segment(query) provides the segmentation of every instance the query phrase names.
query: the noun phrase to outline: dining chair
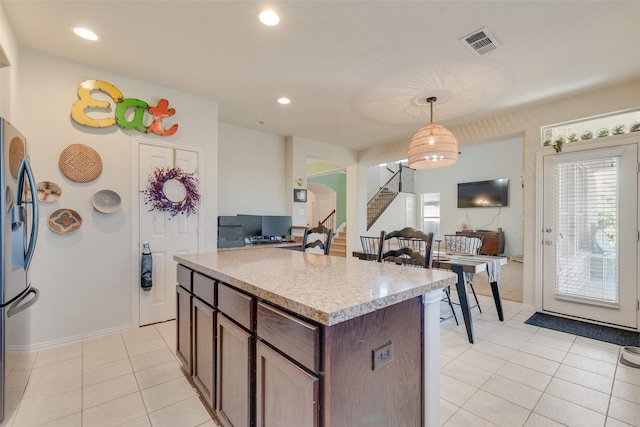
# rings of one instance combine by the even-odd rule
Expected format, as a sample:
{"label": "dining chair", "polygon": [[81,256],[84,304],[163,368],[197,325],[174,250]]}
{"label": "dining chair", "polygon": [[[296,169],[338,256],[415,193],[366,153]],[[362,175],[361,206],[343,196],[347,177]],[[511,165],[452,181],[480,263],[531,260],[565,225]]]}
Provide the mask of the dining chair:
{"label": "dining chair", "polygon": [[[394,262],[398,264],[416,266],[424,268],[432,268],[433,248],[433,233],[426,233],[411,227],[406,227],[401,230],[393,231],[388,233],[383,230],[380,235],[378,251],[378,262]],[[391,245],[392,239],[396,239],[396,243]]]}
{"label": "dining chair", "polygon": [[[302,244],[302,251],[308,251],[317,253],[321,253],[328,255],[329,253],[333,236],[332,230],[321,225],[320,226],[305,229]],[[315,237],[315,241],[311,239]],[[318,236],[311,236],[316,235]]]}
{"label": "dining chair", "polygon": [[360,255],[360,259],[367,260],[377,260],[380,237],[378,236],[360,236],[361,243],[362,247],[362,254]]}
{"label": "dining chair", "polygon": [[[483,236],[452,235],[445,235],[445,251],[450,254],[461,255],[479,255],[482,244]],[[474,273],[465,273],[465,279],[469,285],[476,303],[472,308],[477,307],[481,313],[483,313],[472,282]]]}
{"label": "dining chair", "polygon": [[[443,289],[444,296],[443,299],[448,305],[450,309],[452,314],[446,317],[440,316],[440,320],[441,322],[449,319],[453,317],[457,326],[459,323],[455,310],[453,306],[453,303],[451,298],[450,285],[446,285]],[[442,259],[439,257],[443,256],[441,250],[441,245],[442,239],[436,239],[435,241],[437,244],[437,254],[434,268],[439,268],[440,264],[439,260]]]}
{"label": "dining chair", "polygon": [[[382,231],[379,239],[378,258],[378,262],[394,262],[397,264],[426,268],[433,268],[433,250],[434,236],[432,232],[428,233],[409,227],[400,230],[387,233]],[[447,317],[440,317],[441,322],[454,316],[457,325],[459,323],[450,296],[450,292],[449,285],[443,288],[446,301],[450,307],[452,315]]]}

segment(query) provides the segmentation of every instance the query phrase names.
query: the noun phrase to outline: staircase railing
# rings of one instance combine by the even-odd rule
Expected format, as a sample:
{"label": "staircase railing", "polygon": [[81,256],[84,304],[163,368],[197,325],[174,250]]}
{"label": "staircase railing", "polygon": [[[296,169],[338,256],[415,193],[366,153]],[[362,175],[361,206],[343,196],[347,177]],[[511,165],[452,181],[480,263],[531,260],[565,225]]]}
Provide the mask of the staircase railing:
{"label": "staircase railing", "polygon": [[336,231],[335,227],[336,219],[336,210],[334,209],[331,213],[326,216],[323,220],[318,222],[318,225],[322,225],[329,229],[333,230],[334,235]]}
{"label": "staircase railing", "polygon": [[370,228],[397,196],[401,192],[414,193],[414,170],[404,165],[400,164],[399,170],[380,188],[367,204],[367,230]]}

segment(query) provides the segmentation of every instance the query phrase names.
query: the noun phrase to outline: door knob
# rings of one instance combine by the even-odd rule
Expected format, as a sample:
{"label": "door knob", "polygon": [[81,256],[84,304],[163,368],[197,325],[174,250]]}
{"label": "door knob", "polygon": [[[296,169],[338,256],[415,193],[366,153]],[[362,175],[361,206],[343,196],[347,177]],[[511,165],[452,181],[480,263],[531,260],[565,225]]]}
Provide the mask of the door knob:
{"label": "door knob", "polygon": [[552,229],[551,228],[547,228],[544,230],[548,233],[551,233],[552,231]]}
{"label": "door knob", "polygon": [[544,243],[546,245],[552,245],[552,241],[550,240],[545,240]]}

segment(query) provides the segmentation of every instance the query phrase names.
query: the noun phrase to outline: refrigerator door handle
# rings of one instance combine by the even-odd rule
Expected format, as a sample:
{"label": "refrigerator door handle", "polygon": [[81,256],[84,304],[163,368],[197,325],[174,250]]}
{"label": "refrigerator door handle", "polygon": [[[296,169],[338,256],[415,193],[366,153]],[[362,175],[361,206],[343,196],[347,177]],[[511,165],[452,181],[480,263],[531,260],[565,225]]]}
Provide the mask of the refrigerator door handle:
{"label": "refrigerator door handle", "polygon": [[[24,266],[25,270],[28,270],[32,259],[35,248],[38,233],[39,217],[37,195],[35,191],[36,185],[32,170],[30,164],[26,155],[25,155],[22,161],[19,169],[17,187],[17,196],[16,205],[21,206],[25,203],[32,203],[32,213],[31,230],[29,244],[25,254]],[[25,174],[29,182],[29,186],[31,193],[31,201],[29,202],[23,199],[24,192]]]}
{"label": "refrigerator door handle", "polygon": [[[23,294],[19,299],[15,301],[7,311],[7,317],[11,317],[21,312],[36,303],[39,298],[39,290],[34,287],[30,287],[28,291]],[[25,303],[21,304],[24,300],[29,294],[35,294],[32,298]]]}

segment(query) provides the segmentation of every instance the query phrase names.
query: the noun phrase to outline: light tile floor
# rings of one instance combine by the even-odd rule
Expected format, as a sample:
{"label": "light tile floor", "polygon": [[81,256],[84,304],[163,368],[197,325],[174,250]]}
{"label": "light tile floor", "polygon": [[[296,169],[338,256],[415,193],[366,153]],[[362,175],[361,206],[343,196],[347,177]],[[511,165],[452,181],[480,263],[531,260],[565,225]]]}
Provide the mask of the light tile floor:
{"label": "light tile floor", "polygon": [[216,426],[191,385],[186,379],[175,356],[175,320],[145,327],[130,332],[115,334],[68,345],[24,356],[22,362],[24,368],[31,368],[31,374],[22,400],[17,409],[13,409],[2,426],[13,427],[46,426],[74,427],[78,426],[129,426],[212,427]]}
{"label": "light tile floor", "polygon": [[[484,313],[473,310],[477,343],[468,344],[464,325],[456,326],[453,318],[441,323],[441,422],[444,427],[499,426],[504,427],[577,426],[640,426],[640,370],[619,364],[620,347],[606,343],[523,324],[534,311],[518,303],[504,301],[505,322],[498,321],[492,298],[480,297]],[[175,357],[175,322],[172,321],[23,356],[19,362],[22,381],[31,372],[22,403],[11,412],[3,427],[56,426],[170,426],[175,427],[216,426],[183,374]],[[443,304],[443,312],[449,309]]]}
{"label": "light tile floor", "polygon": [[[640,369],[631,368],[620,363],[620,346],[529,325],[524,323],[536,310],[512,301],[503,301],[505,321],[499,322],[492,298],[479,296],[483,312],[473,309],[476,344],[469,344],[464,326],[456,326],[453,318],[441,323],[441,424],[446,427],[494,426],[509,427],[573,426],[577,427],[600,426],[640,426]],[[454,293],[451,299],[458,301]],[[448,306],[441,310],[446,314]]]}

